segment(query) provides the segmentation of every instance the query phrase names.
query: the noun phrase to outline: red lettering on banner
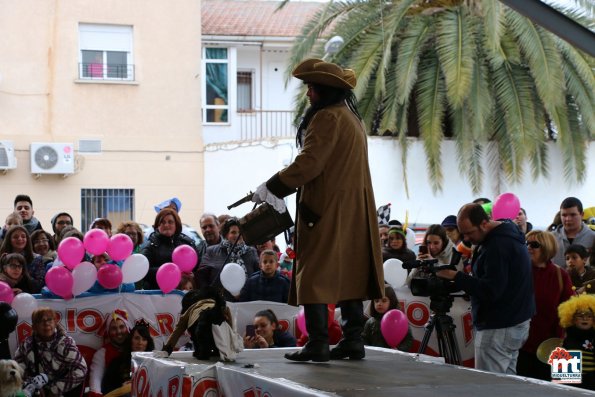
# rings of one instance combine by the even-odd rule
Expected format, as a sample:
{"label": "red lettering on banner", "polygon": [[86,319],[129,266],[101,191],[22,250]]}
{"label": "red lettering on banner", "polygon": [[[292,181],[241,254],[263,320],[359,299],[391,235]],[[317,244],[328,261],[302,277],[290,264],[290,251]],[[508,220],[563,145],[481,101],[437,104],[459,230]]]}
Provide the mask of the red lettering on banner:
{"label": "red lettering on banner", "polygon": [[174,328],[174,316],[170,313],[156,313],[156,319],[159,326],[160,333],[165,336],[169,335],[173,332]]}
{"label": "red lettering on banner", "polygon": [[289,321],[287,320],[278,320],[278,325],[281,329],[283,331],[287,331],[289,328]]}
{"label": "red lettering on banner", "polygon": [[462,315],[463,333],[463,335],[464,341],[466,345],[470,343],[473,337],[473,321],[471,312],[467,312]]}
{"label": "red lettering on banner", "polygon": [[[405,301],[399,300],[398,302],[399,310],[402,310],[400,311],[405,312]],[[372,303],[373,305],[373,302]]]}
{"label": "red lettering on banner", "polygon": [[135,373],[132,380],[132,387],[131,394],[133,395],[140,396],[148,394],[148,386],[149,382],[148,379],[148,375],[146,367],[142,366]]}
{"label": "red lettering on banner", "polygon": [[168,397],[172,397],[176,396],[179,389],[180,383],[180,378],[178,377],[174,377],[169,380],[168,385]]}
{"label": "red lettering on banner", "polygon": [[408,319],[411,325],[418,327],[423,327],[428,321],[430,316],[430,312],[429,308],[425,303],[421,302],[412,302],[407,306],[406,313]]}
{"label": "red lettering on banner", "polygon": [[[94,333],[101,330],[103,323],[102,313],[94,309],[85,309],[80,311],[76,317],[76,326],[83,332],[90,333]],[[92,320],[92,322],[89,326],[86,321],[88,318]],[[98,334],[102,334],[99,331]]]}
{"label": "red lettering on banner", "polygon": [[75,321],[76,309],[72,308],[66,310],[66,322],[65,327],[67,331],[67,332],[71,333],[75,332]]}
{"label": "red lettering on banner", "polygon": [[206,377],[200,379],[195,385],[191,395],[193,397],[202,397],[206,395],[211,396],[219,396],[218,385],[217,379]]}
{"label": "red lettering on banner", "polygon": [[23,323],[18,324],[16,328],[16,333],[17,339],[19,344],[23,342],[27,337],[32,335],[32,326],[25,322],[21,322]]}

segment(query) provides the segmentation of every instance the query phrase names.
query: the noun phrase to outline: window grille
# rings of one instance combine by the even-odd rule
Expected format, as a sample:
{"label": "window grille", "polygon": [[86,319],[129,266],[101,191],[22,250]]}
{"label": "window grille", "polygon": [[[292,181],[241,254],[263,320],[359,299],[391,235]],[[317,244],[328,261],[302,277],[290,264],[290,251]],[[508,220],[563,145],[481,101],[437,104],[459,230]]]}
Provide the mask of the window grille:
{"label": "window grille", "polygon": [[87,189],[81,189],[81,230],[84,234],[89,228],[89,227],[96,218],[106,218],[110,220],[114,231],[121,222],[127,221],[135,219],[134,208],[134,189],[115,188],[111,189],[100,189],[91,188]]}

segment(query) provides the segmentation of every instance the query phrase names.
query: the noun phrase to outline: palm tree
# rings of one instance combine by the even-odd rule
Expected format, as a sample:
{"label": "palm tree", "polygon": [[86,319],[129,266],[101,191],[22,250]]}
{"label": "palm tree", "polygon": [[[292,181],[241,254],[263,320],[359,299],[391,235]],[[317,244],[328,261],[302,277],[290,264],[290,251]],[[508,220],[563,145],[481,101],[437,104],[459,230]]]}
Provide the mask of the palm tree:
{"label": "palm tree", "polygon": [[[423,141],[429,176],[434,192],[442,190],[441,143],[445,137],[455,139],[460,173],[466,176],[474,192],[481,190],[484,174],[482,158],[487,157],[489,170],[498,179],[519,182],[528,163],[533,178],[549,175],[547,141],[556,140],[563,152],[565,180],[583,182],[586,170],[586,150],[595,130],[595,59],[581,52],[496,0],[347,0],[329,2],[307,23],[292,49],[289,71],[305,57],[323,57],[323,39],[337,35],[344,38],[344,46],[327,60],[354,68],[359,81],[355,91],[363,118],[372,134],[396,136],[402,148],[402,163],[406,164],[409,137],[418,137]],[[587,27],[593,28],[592,10],[564,11]],[[305,101],[301,93],[297,106],[298,114],[304,109]]]}

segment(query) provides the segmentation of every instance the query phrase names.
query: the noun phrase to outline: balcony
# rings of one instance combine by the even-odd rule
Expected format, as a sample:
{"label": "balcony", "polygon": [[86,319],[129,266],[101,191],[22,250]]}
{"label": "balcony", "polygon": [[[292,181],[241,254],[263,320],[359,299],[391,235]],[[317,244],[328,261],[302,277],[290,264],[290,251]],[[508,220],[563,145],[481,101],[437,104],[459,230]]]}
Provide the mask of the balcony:
{"label": "balcony", "polygon": [[114,64],[92,63],[79,63],[79,79],[84,80],[107,80],[134,81],[134,64]]}
{"label": "balcony", "polygon": [[245,141],[251,141],[275,138],[293,138],[295,135],[296,127],[293,126],[294,111],[270,110],[238,110],[237,117],[240,136],[240,140]]}

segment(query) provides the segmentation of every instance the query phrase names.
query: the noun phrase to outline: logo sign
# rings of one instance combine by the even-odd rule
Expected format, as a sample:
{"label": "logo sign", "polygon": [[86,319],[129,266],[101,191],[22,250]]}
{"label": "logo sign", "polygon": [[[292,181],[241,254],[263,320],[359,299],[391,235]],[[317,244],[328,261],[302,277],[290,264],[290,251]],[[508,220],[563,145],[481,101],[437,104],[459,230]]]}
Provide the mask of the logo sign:
{"label": "logo sign", "polygon": [[558,347],[551,352],[548,361],[551,367],[551,378],[554,383],[581,383],[582,377],[582,351],[566,350],[560,347]]}

